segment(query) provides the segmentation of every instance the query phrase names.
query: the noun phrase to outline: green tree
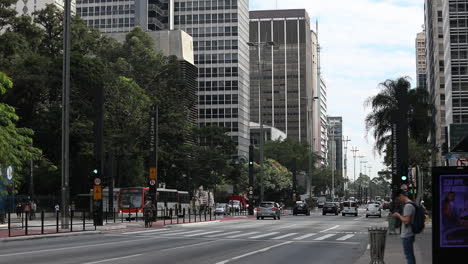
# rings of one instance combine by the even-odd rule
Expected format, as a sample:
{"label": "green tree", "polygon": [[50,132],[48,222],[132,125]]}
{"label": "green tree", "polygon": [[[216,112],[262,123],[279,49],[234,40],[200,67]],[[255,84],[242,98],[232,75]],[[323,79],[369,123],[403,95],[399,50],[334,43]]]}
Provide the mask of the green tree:
{"label": "green tree", "polygon": [[[31,129],[23,128],[19,128],[15,125],[19,118],[15,112],[14,108],[4,103],[0,103],[0,167],[4,168],[8,166],[14,166],[17,172],[21,172],[25,161],[36,160],[41,156],[41,151],[33,146],[33,142],[32,137],[34,133]],[[4,95],[8,89],[12,89],[13,83],[9,77],[2,72],[0,72],[0,96]],[[17,184],[21,182],[21,173],[17,173],[13,180]]]}

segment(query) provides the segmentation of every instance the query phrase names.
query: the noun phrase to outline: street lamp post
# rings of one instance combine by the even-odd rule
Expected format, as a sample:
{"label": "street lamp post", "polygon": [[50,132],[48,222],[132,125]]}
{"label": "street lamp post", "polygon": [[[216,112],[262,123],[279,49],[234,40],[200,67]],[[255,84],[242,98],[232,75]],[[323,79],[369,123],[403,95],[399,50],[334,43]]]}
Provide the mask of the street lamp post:
{"label": "street lamp post", "polygon": [[357,157],[360,161],[359,160],[360,166],[360,175],[358,176],[361,176],[362,172],[362,160],[360,160],[366,157],[362,155]]}
{"label": "street lamp post", "polygon": [[267,42],[246,42],[251,47],[255,47],[257,51],[258,55],[258,64],[259,84],[258,88],[259,106],[259,113],[260,135],[260,184],[261,188],[260,193],[260,201],[263,201],[264,195],[264,141],[263,118],[263,112],[261,90],[262,86],[263,72],[263,64],[262,51],[261,46],[274,46],[274,41],[269,41]]}
{"label": "street lamp post", "polygon": [[357,152],[360,151],[356,148],[358,147],[352,147],[351,151],[353,152],[354,168],[354,181],[356,181],[356,162]]}

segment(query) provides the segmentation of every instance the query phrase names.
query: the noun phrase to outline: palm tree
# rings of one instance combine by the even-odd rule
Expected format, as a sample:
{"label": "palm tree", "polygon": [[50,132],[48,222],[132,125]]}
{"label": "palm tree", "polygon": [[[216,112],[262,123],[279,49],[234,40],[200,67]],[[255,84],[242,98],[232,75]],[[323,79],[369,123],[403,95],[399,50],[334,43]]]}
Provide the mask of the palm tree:
{"label": "palm tree", "polygon": [[390,142],[393,120],[396,115],[398,109],[396,95],[398,90],[403,90],[408,95],[408,122],[409,136],[415,140],[419,144],[426,144],[431,130],[432,123],[430,114],[434,107],[430,100],[430,96],[427,90],[423,88],[410,89],[411,85],[409,81],[409,77],[401,77],[394,80],[387,80],[380,84],[381,90],[377,95],[368,98],[365,103],[366,106],[371,106],[372,110],[366,117],[365,122],[367,132],[372,131],[373,136],[376,141],[375,148],[380,155],[382,151]]}
{"label": "palm tree", "polygon": [[372,110],[365,119],[366,130],[368,134],[372,130],[372,135],[376,141],[374,146],[380,155],[388,142],[390,142],[391,138],[390,134],[392,129],[393,119],[398,109],[396,96],[397,90],[404,89],[402,90],[408,91],[410,87],[409,77],[401,77],[395,80],[391,80],[389,79],[379,85],[381,87],[381,91],[376,95],[368,98],[365,103],[365,106],[371,106]]}

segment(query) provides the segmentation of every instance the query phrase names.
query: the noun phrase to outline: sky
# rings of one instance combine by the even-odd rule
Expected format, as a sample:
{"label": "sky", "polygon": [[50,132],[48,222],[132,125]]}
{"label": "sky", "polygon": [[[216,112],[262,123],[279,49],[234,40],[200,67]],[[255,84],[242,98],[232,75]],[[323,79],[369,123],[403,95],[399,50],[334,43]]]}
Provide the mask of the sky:
{"label": "sky", "polygon": [[[417,33],[423,31],[424,15],[424,0],[289,0],[285,1],[265,0],[250,0],[250,10],[283,9],[306,9],[311,19],[311,24],[315,31],[315,21],[319,24],[318,34],[321,47],[321,61],[322,75],[327,85],[328,101],[328,115],[343,117],[343,134],[352,140],[348,144],[348,177],[353,180],[353,161],[351,147],[358,147],[358,155],[366,156],[361,160],[368,162],[361,164],[364,172],[364,166],[370,166],[371,178],[376,177],[378,172],[386,167],[382,163],[383,158],[374,149],[374,142],[371,133],[366,133],[364,121],[365,117],[370,110],[364,105],[367,98],[378,93],[378,84],[388,79],[395,79],[401,76],[410,76],[414,88],[416,71],[415,39]],[[358,175],[361,166],[358,159],[356,159],[356,174]]]}

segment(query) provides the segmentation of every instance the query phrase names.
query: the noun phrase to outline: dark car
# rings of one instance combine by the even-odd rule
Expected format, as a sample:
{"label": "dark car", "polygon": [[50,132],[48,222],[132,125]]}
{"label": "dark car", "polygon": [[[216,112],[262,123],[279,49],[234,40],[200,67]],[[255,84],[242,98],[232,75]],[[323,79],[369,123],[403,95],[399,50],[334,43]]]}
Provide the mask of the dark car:
{"label": "dark car", "polygon": [[323,207],[322,211],[322,215],[326,215],[328,213],[335,213],[333,214],[337,215],[339,214],[339,210],[337,204],[333,202],[326,202]]}
{"label": "dark car", "polygon": [[293,208],[293,215],[303,214],[308,216],[310,213],[309,207],[307,203],[301,201],[297,201]]}

